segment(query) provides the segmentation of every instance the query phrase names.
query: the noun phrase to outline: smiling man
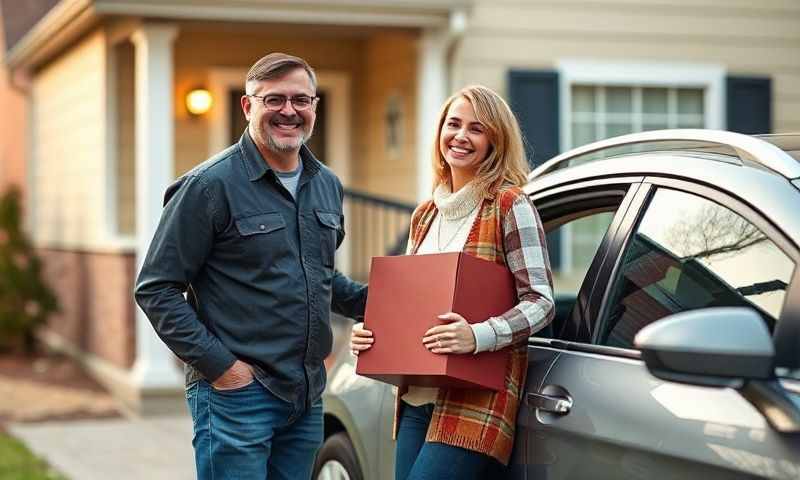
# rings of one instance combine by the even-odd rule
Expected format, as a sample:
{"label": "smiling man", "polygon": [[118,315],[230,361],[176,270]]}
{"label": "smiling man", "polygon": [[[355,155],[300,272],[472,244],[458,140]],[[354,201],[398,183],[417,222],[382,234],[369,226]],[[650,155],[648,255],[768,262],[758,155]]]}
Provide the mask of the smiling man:
{"label": "smiling man", "polygon": [[343,190],[338,178],[315,158],[305,144],[313,131],[317,100],[315,71],[301,58],[275,52],[257,61],[248,73],[241,104],[249,125],[239,141],[179,178],[166,192],[164,212],[136,283],[135,298],[166,345],[186,363],[187,402],[193,419],[196,471],[199,479],[309,479],[314,458],[323,438],[322,394],[326,379],[323,361],[331,350],[330,310],[355,318],[363,316],[367,289],[334,270],[334,252],[344,237],[342,207]]}

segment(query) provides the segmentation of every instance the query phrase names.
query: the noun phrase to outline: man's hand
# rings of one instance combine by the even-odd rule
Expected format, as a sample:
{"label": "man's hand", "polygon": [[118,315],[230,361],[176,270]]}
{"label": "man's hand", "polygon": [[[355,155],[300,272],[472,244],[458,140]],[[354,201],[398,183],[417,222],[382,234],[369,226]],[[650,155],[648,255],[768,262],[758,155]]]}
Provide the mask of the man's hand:
{"label": "man's hand", "polygon": [[449,354],[454,353],[458,354],[473,353],[476,347],[476,341],[472,329],[464,318],[458,314],[453,312],[449,312],[438,316],[439,319],[449,322],[448,324],[433,327],[426,332],[423,338],[423,342],[426,348],[433,353],[440,354]]}
{"label": "man's hand", "polygon": [[217,390],[230,390],[240,388],[248,385],[254,381],[254,377],[250,366],[240,360],[236,360],[234,364],[222,375],[217,380],[212,383],[212,387]]}

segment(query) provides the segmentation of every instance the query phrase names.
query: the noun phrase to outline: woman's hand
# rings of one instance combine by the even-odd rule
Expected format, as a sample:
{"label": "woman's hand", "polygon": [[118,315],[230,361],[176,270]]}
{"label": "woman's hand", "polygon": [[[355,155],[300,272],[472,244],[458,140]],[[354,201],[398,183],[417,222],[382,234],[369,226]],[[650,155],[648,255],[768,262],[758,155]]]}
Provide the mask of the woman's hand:
{"label": "woman's hand", "polygon": [[433,327],[426,332],[423,338],[423,342],[426,348],[433,353],[440,354],[448,354],[455,353],[459,354],[472,353],[475,351],[476,343],[473,331],[465,319],[459,314],[453,312],[449,312],[438,316],[439,319],[450,322],[447,324]]}
{"label": "woman's hand", "polygon": [[372,347],[374,340],[372,331],[363,328],[363,322],[355,323],[351,332],[350,348],[353,355],[358,356],[360,351],[366,350]]}

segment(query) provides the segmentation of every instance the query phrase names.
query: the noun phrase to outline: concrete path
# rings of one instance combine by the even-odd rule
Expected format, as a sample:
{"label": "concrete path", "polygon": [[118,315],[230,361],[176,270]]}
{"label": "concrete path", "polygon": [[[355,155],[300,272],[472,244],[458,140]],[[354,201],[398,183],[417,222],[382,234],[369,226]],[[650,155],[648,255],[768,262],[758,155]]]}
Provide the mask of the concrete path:
{"label": "concrete path", "polygon": [[71,480],[190,480],[195,478],[194,458],[191,444],[192,432],[191,419],[186,415],[143,419],[119,419],[54,422],[36,424],[14,423],[6,426],[10,433],[25,443],[29,449]]}

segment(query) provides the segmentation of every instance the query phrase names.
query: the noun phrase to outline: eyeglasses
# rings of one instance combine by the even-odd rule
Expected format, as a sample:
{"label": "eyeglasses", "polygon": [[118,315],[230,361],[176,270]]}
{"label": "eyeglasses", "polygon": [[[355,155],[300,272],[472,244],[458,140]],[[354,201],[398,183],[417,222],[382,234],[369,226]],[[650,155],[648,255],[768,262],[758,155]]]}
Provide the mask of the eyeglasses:
{"label": "eyeglasses", "polygon": [[299,95],[288,97],[284,95],[276,94],[271,94],[269,95],[247,95],[245,96],[261,99],[262,102],[267,111],[277,111],[282,110],[288,100],[296,111],[303,111],[309,109],[315,102],[319,100],[318,96]]}

